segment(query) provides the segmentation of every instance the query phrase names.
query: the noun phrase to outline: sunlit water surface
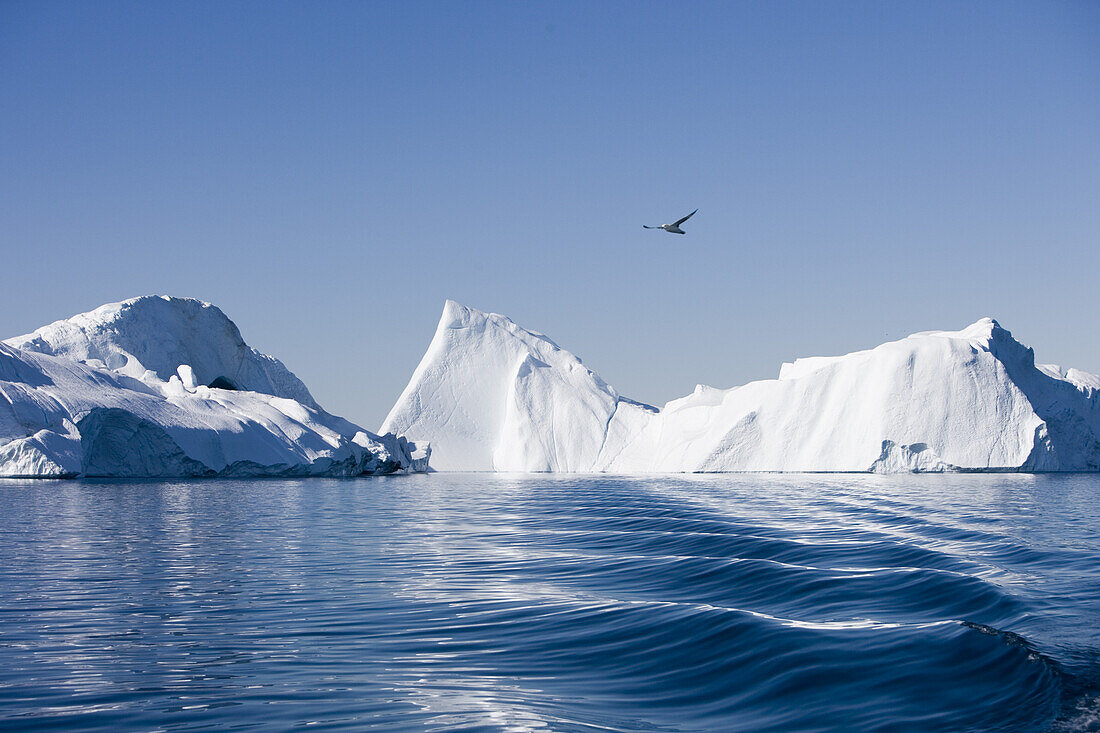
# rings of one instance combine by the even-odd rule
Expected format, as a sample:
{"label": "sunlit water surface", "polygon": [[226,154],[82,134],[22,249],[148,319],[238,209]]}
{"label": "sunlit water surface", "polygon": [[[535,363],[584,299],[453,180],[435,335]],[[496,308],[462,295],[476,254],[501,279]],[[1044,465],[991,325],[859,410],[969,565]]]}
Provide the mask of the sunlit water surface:
{"label": "sunlit water surface", "polygon": [[747,730],[751,731],[1100,730],[1100,477],[1011,475],[562,477],[441,474],[373,479],[97,483],[0,480],[0,727],[7,729],[276,729],[302,726],[426,730]]}

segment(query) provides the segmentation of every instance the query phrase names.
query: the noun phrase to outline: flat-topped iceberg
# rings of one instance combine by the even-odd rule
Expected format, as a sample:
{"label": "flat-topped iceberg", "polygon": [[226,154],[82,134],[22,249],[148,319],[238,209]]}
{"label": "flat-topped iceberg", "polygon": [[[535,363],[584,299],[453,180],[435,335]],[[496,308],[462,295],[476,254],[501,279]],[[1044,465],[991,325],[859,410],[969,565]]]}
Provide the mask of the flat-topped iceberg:
{"label": "flat-topped iceberg", "polygon": [[783,365],[778,379],[757,381],[727,390],[700,386],[692,394],[658,409],[624,398],[574,356],[544,336],[521,328],[502,315],[485,313],[448,301],[430,347],[381,429],[432,442],[435,470],[611,472],[830,471],[944,471],[951,470],[1100,471],[1100,378],[1081,371],[1035,364],[1033,352],[989,317],[958,331],[927,332],[844,356],[807,358]]}
{"label": "flat-topped iceberg", "polygon": [[69,476],[146,477],[358,475],[427,470],[427,453],[397,435],[375,435],[318,407],[305,385],[277,360],[247,347],[235,325],[217,308],[198,300],[148,296],[105,306],[0,344],[0,476],[55,477]]}

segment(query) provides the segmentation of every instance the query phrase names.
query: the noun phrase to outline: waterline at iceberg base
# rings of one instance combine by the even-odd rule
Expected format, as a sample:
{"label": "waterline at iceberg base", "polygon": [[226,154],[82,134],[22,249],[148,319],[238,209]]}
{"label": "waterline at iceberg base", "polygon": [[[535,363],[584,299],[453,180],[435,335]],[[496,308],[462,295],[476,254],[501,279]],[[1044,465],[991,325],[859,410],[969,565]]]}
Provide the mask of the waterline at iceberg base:
{"label": "waterline at iceberg base", "polygon": [[1100,471],[1100,376],[1035,362],[1034,353],[992,319],[984,318],[959,331],[929,331],[844,356],[807,358],[783,365],[779,377],[725,390],[699,385],[694,393],[658,408],[624,398],[576,357],[543,335],[522,328],[509,319],[448,301],[428,350],[380,430],[431,442],[433,470],[474,471],[651,473],[656,472],[779,472]]}
{"label": "waterline at iceberg base", "polygon": [[376,435],[319,407],[304,384],[280,362],[247,346],[235,325],[217,307],[194,299],[148,296],[108,305],[0,343],[0,476],[48,478],[76,477],[353,476],[427,470],[428,452],[397,435]]}

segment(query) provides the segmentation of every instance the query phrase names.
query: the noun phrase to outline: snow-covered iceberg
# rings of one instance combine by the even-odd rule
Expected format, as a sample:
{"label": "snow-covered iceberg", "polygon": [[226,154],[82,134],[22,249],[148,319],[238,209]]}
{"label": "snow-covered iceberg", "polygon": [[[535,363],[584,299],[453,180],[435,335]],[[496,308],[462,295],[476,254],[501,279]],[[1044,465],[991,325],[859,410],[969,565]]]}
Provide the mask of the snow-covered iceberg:
{"label": "snow-covered iceberg", "polygon": [[5,340],[5,344],[21,349],[75,360],[142,380],[149,370],[160,381],[168,381],[176,375],[180,365],[188,365],[196,383],[256,392],[287,398],[315,408],[317,404],[305,385],[279,361],[248,346],[234,323],[216,306],[196,299],[159,296],[144,296],[102,306],[92,311],[54,322],[29,334]]}
{"label": "snow-covered iceberg", "polygon": [[397,435],[377,436],[319,407],[303,383],[275,359],[247,346],[235,325],[216,306],[190,299],[149,296],[108,305],[0,343],[0,476],[57,477],[68,476],[145,477],[358,475],[427,470],[427,453]]}
{"label": "snow-covered iceberg", "polygon": [[622,397],[576,357],[542,335],[523,329],[502,315],[485,313],[448,301],[430,347],[381,429],[432,442],[435,470],[607,472],[786,471],[944,471],[955,470],[1100,471],[1100,378],[1083,372],[1034,363],[1034,354],[992,319],[983,319],[960,331],[927,332],[844,356],[801,359],[783,366],[778,379],[757,381],[727,390],[699,385],[694,393],[657,409]]}

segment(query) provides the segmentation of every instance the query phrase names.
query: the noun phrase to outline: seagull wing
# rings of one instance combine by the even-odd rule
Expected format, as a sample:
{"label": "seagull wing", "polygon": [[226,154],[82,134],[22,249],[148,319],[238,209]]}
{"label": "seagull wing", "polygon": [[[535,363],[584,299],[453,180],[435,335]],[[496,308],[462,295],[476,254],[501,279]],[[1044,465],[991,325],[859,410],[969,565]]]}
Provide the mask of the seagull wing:
{"label": "seagull wing", "polygon": [[655,229],[660,228],[660,227],[645,225],[643,225],[643,228],[648,229]]}
{"label": "seagull wing", "polygon": [[673,225],[674,227],[678,227],[693,216],[698,210],[698,208],[692,212],[684,217],[676,221]]}

